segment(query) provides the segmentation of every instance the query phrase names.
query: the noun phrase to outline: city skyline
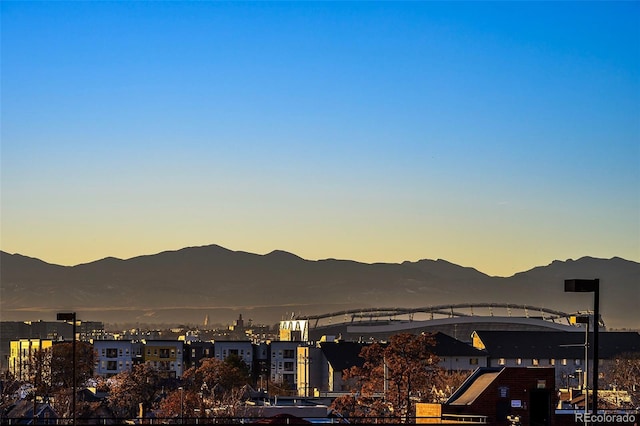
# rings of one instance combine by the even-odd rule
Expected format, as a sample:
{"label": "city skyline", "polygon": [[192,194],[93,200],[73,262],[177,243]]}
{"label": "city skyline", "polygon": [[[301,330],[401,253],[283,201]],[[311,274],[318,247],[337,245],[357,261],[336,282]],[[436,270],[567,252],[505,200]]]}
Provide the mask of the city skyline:
{"label": "city skyline", "polygon": [[640,261],[640,6],[637,2],[596,3],[462,2],[388,3],[2,2],[1,249],[57,264],[76,265],[111,256],[124,258],[207,244],[261,254],[281,249],[310,260],[337,258],[371,263],[438,258],[503,277],[557,260],[589,256]]}

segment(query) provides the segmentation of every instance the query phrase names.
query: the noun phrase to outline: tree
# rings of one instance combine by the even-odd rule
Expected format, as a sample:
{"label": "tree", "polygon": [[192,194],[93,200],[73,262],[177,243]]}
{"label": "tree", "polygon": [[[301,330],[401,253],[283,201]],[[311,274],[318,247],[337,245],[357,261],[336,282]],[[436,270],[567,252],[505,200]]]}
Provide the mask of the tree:
{"label": "tree", "polygon": [[435,376],[431,394],[433,398],[433,402],[445,402],[462,384],[469,376],[469,371],[463,371],[442,371],[439,375]]}
{"label": "tree", "polygon": [[626,353],[620,355],[613,359],[609,367],[607,376],[610,384],[619,391],[626,391],[631,399],[629,408],[640,406],[640,352]]}
{"label": "tree", "polygon": [[335,409],[342,406],[346,412],[368,417],[383,416],[397,419],[404,418],[408,423],[413,414],[412,407],[412,399],[432,401],[432,390],[443,370],[437,366],[439,360],[432,350],[436,340],[429,334],[414,335],[407,333],[391,336],[389,344],[385,345],[378,343],[363,347],[360,356],[365,359],[362,367],[353,367],[344,373],[345,380],[355,381],[356,385],[354,390],[357,394],[356,398],[348,397],[339,398],[334,404]]}
{"label": "tree", "polygon": [[[38,394],[43,395],[53,394],[53,408],[65,418],[72,417],[74,376],[75,375],[76,390],[93,377],[94,368],[97,357],[92,345],[86,342],[76,341],[75,360],[75,371],[74,362],[73,342],[69,342],[54,344],[52,347],[36,353],[41,362],[36,379]],[[80,409],[82,405],[76,405],[76,412]]]}
{"label": "tree", "polygon": [[145,410],[150,409],[158,391],[159,386],[161,379],[157,370],[147,364],[136,364],[131,370],[120,373],[109,380],[109,385],[110,393],[108,398],[108,402],[112,409],[119,417],[128,418],[136,416],[141,403]]}
{"label": "tree", "polygon": [[225,394],[249,384],[250,378],[250,374],[249,369],[245,362],[235,355],[231,355],[223,361],[215,358],[210,358],[204,359],[198,368],[191,368],[187,370],[183,376],[186,387],[196,392],[203,390],[211,394],[214,399],[222,399]]}
{"label": "tree", "polygon": [[[73,370],[73,343],[60,343],[51,346],[51,358],[50,362],[51,368],[51,385],[54,390],[71,389],[73,386],[74,371]],[[76,361],[75,369],[76,385],[81,386],[93,377],[94,368],[97,356],[91,344],[85,342],[77,341],[75,357]]]}
{"label": "tree", "polygon": [[196,410],[200,410],[200,416],[202,416],[203,405],[202,394],[190,389],[179,388],[170,392],[160,403],[160,409],[164,417],[178,417],[190,419],[198,416]]}
{"label": "tree", "polygon": [[[178,415],[182,406],[185,417],[191,416],[196,408],[203,410],[213,407],[218,415],[229,416],[235,415],[244,392],[244,387],[250,383],[250,370],[244,361],[236,355],[231,355],[224,360],[213,358],[205,358],[198,368],[193,367],[186,370],[183,376],[183,391],[178,389],[168,394],[161,404],[161,409],[164,415],[169,417]],[[182,398],[181,406],[178,404]]]}
{"label": "tree", "polygon": [[284,380],[280,381],[276,381],[268,380],[267,384],[268,392],[269,396],[288,396],[295,395],[295,391],[288,382]]}

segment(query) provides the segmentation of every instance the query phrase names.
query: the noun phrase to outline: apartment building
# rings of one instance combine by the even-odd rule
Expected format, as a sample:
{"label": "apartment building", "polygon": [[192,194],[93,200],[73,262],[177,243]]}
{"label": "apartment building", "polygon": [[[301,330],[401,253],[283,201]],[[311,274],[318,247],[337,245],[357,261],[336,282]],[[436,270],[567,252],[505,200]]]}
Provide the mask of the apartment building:
{"label": "apartment building", "polygon": [[96,363],[95,374],[104,377],[110,377],[124,371],[130,371],[133,365],[142,361],[142,343],[129,340],[94,340],[93,345],[97,358]]}
{"label": "apartment building", "polygon": [[42,373],[41,369],[48,364],[43,358],[44,351],[52,347],[53,341],[49,339],[19,339],[10,341],[10,354],[8,360],[8,369],[14,376],[18,380],[22,380],[29,381],[37,375]]}
{"label": "apartment building", "polygon": [[143,362],[158,370],[162,376],[181,378],[184,371],[184,342],[177,340],[143,340],[144,349],[142,356]]}
{"label": "apartment building", "polygon": [[298,341],[275,341],[270,343],[270,377],[273,382],[286,383],[290,389],[296,389],[297,385],[297,348],[304,344]]}
{"label": "apartment building", "polygon": [[253,368],[254,356],[254,346],[250,341],[224,340],[226,341],[215,340],[213,346],[213,356],[218,359],[223,360],[232,355],[237,356],[246,363],[246,364],[251,372]]}

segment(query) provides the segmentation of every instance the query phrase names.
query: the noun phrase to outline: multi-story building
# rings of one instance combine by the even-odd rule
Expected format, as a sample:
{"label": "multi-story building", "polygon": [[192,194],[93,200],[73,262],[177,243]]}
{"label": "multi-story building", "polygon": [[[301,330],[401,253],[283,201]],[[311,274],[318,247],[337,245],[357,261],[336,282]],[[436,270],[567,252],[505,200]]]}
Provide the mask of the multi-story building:
{"label": "multi-story building", "polygon": [[286,383],[290,389],[296,389],[297,385],[297,348],[305,343],[297,341],[275,341],[270,343],[270,377],[273,382]]}
{"label": "multi-story building", "polygon": [[104,377],[109,377],[124,371],[130,371],[134,364],[141,362],[142,358],[142,344],[139,342],[134,342],[130,340],[94,340],[93,345],[97,358],[95,371],[96,375]]}
{"label": "multi-story building", "polygon": [[[2,321],[0,324],[0,371],[5,371],[9,369],[10,343],[13,340],[26,339],[42,339],[55,341],[62,340],[72,340],[73,336],[73,327],[71,323],[58,321]],[[91,339],[104,338],[104,326],[102,322],[86,321],[78,321],[76,325],[77,339],[89,342]]]}
{"label": "multi-story building", "polygon": [[24,380],[26,381],[34,379],[39,374],[43,374],[42,368],[46,368],[48,364],[44,358],[46,356],[44,351],[52,347],[54,341],[47,339],[22,339],[10,341],[10,355],[8,359],[8,368],[17,380]]}
{"label": "multi-story building", "polygon": [[230,340],[215,340],[213,346],[213,357],[223,360],[232,355],[238,356],[249,367],[249,371],[253,371],[254,346],[250,341]]}
{"label": "multi-story building", "polygon": [[[577,332],[499,331],[475,331],[472,335],[474,347],[486,351],[488,357],[487,366],[492,367],[553,367],[555,371],[555,379],[558,387],[582,387],[587,370],[592,372],[593,364],[591,350],[588,354],[588,365],[585,369],[585,345],[587,337],[584,333]],[[606,381],[607,366],[617,357],[632,353],[640,353],[640,333],[634,332],[600,332],[599,337],[599,378]]]}
{"label": "multi-story building", "polygon": [[[370,343],[349,342],[327,337],[315,345],[300,345],[297,349],[297,382],[298,396],[314,396],[320,394],[330,394],[334,396],[350,391],[353,384],[343,381],[343,371],[355,366],[363,366],[364,359],[359,356],[363,347]],[[424,349],[432,351],[439,359],[439,366],[449,371],[471,371],[487,365],[487,353],[442,333],[435,333],[434,338],[435,346]]]}
{"label": "multi-story building", "polygon": [[184,370],[183,355],[184,357],[184,342],[177,340],[144,340],[142,343],[144,344],[143,355],[143,361],[158,370],[161,375],[168,377],[181,377]]}
{"label": "multi-story building", "polygon": [[185,368],[195,367],[199,367],[203,359],[213,357],[213,343],[209,341],[210,342],[205,342],[197,340],[186,340],[184,347],[184,362]]}

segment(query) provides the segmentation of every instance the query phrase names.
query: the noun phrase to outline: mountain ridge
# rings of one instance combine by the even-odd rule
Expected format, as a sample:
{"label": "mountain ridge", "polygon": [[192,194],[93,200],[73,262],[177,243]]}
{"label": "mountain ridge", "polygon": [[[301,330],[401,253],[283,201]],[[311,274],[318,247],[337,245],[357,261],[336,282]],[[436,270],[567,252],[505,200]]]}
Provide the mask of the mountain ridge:
{"label": "mountain ridge", "polygon": [[352,308],[396,306],[413,307],[452,303],[474,303],[501,302],[546,307],[567,311],[591,309],[591,298],[563,293],[563,280],[571,278],[601,278],[603,318],[610,326],[640,328],[640,315],[635,307],[640,303],[640,263],[617,257],[606,259],[584,256],[576,260],[555,261],[506,277],[490,276],[474,268],[455,264],[443,259],[410,261],[398,263],[369,263],[340,259],[307,260],[286,251],[276,250],[263,254],[235,251],[214,244],[166,251],[124,259],[110,257],[72,266],[57,265],[19,254],[0,252],[2,270],[0,311],[3,320],[33,320],[35,315],[49,315],[57,310],[72,309],[90,316],[102,315],[107,323],[114,319],[132,321],[152,318],[160,322],[199,322],[206,312],[227,322],[244,311],[252,312],[251,316],[266,322],[277,321],[284,313],[298,307],[308,315]]}

